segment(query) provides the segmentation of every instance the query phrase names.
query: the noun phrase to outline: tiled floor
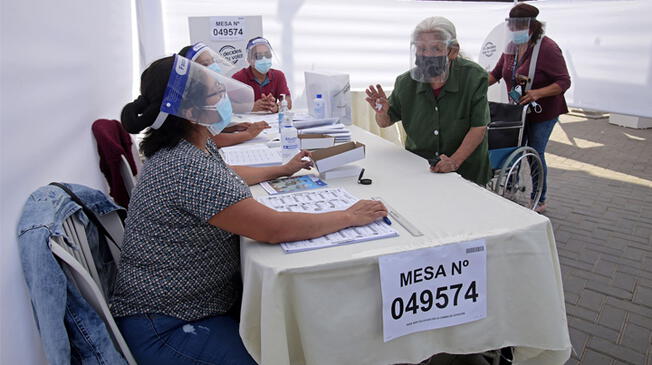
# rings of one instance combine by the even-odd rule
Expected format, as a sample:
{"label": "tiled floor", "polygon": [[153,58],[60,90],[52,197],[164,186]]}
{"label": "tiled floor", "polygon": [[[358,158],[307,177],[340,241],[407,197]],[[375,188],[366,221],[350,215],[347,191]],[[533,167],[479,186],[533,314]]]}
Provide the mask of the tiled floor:
{"label": "tiled floor", "polygon": [[604,119],[591,120],[564,115],[553,131],[546,155],[549,168],[548,209],[545,213],[553,223],[561,265],[570,333],[575,352],[567,364],[599,365],[604,364],[633,364],[652,365],[652,130],[635,130],[611,125]]}

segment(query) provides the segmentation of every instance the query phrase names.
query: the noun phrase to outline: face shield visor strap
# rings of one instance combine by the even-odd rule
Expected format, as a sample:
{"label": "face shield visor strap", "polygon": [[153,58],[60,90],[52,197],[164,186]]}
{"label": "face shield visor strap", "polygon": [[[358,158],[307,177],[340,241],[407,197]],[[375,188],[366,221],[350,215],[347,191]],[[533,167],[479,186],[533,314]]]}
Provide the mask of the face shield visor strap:
{"label": "face shield visor strap", "polygon": [[154,122],[150,127],[151,128],[155,129],[159,129],[163,124],[169,114],[164,112],[160,111],[156,118]]}

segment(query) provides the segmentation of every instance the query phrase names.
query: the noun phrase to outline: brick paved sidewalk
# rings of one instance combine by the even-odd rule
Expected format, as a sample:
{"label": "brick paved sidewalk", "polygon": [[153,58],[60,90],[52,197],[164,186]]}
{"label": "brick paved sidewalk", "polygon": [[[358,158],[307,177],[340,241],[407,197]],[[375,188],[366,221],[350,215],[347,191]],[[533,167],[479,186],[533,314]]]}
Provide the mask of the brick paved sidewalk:
{"label": "brick paved sidewalk", "polygon": [[635,130],[608,124],[606,119],[590,120],[564,115],[553,131],[546,155],[549,167],[548,186],[548,209],[545,213],[553,223],[560,259],[571,339],[576,352],[567,364],[573,365],[630,364],[652,365],[652,130]]}

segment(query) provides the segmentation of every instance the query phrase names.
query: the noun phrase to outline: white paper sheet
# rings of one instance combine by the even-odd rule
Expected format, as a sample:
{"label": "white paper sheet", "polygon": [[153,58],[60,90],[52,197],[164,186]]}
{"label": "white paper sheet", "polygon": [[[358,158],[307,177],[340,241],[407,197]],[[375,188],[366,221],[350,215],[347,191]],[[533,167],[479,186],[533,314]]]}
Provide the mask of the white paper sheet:
{"label": "white paper sheet", "polygon": [[[313,213],[321,213],[333,211],[345,210],[359,200],[343,188],[324,189],[307,191],[274,196],[266,196],[257,199],[262,203],[278,211]],[[282,243],[281,246],[286,253],[291,253],[345,244],[349,244],[378,239],[397,236],[398,232],[381,220],[364,226],[351,227],[313,239]]]}
{"label": "white paper sheet", "polygon": [[269,166],[280,165],[282,161],[281,155],[278,149],[272,149],[263,144],[254,144],[250,145],[239,145],[231,147],[225,147],[220,149],[220,153],[225,162],[230,165],[241,166]]}

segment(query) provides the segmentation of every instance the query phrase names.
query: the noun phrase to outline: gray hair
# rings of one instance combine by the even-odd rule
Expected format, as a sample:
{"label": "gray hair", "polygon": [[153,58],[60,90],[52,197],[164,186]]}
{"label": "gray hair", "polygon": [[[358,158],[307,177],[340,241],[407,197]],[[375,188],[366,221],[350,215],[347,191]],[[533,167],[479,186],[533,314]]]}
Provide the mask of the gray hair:
{"label": "gray hair", "polygon": [[430,33],[441,34],[442,38],[449,41],[449,48],[454,47],[459,48],[459,44],[456,38],[456,30],[454,24],[445,17],[435,16],[434,17],[430,17],[423,20],[416,26],[411,36],[411,41],[414,42],[419,34],[424,33]]}

